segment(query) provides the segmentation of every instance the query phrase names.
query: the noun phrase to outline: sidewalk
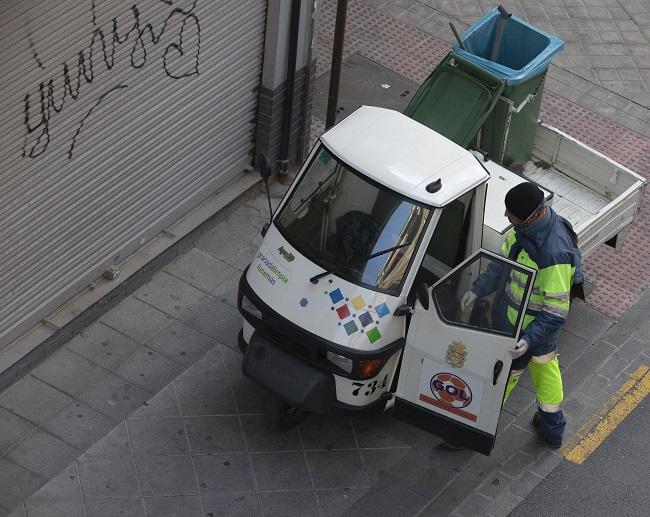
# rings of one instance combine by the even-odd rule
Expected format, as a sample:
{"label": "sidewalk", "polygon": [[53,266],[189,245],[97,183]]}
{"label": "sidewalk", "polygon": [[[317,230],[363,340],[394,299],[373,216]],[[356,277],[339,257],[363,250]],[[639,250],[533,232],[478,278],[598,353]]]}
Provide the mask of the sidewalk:
{"label": "sidewalk", "polygon": [[[506,515],[562,458],[540,444],[530,425],[535,402],[526,377],[507,403],[501,419],[497,445],[491,456],[447,451],[437,438],[387,417],[349,418],[336,415],[311,416],[297,428],[282,434],[271,429],[265,413],[267,395],[240,374],[240,355],[233,339],[240,325],[232,297],[240,258],[223,245],[236,239],[231,223],[238,221],[237,235],[257,235],[240,218],[264,213],[264,199],[260,194],[238,208],[185,255],[165,269],[0,396],[4,458],[0,459],[0,500],[7,511],[18,505],[12,516],[72,516],[327,515],[487,515]],[[582,304],[575,304],[559,344],[567,396],[565,407],[572,433],[641,364],[650,361],[650,329],[644,319],[650,300],[648,294],[617,322]],[[225,282],[231,289],[217,289]],[[251,244],[241,241],[243,251]]]}
{"label": "sidewalk", "polygon": [[[241,374],[236,338],[241,322],[235,307],[236,282],[261,241],[260,228],[269,219],[266,198],[256,189],[215,218],[214,224],[189,250],[0,395],[0,516],[255,516],[375,516],[505,515],[561,461],[561,452],[551,452],[540,444],[529,423],[535,408],[529,379],[525,377],[506,404],[501,418],[496,448],[490,457],[444,450],[437,438],[385,416],[348,418],[337,415],[311,416],[297,428],[280,434],[272,429],[265,415],[268,396]],[[574,304],[560,343],[570,441],[576,431],[641,364],[650,365],[650,293],[647,201],[620,255],[601,249],[587,263],[587,273],[597,286],[587,302]],[[350,1],[346,58],[357,52],[418,83],[447,51],[449,43],[431,34],[439,20],[427,10],[478,5],[474,0],[451,2]],[[640,135],[563,98],[560,79],[545,96],[544,119],[649,177],[650,171],[650,126],[645,118]],[[320,74],[328,69],[334,0],[323,1],[318,48]],[[614,95],[611,102],[627,102],[616,113],[644,99]],[[276,204],[281,192],[274,190]]]}
{"label": "sidewalk", "polygon": [[453,37],[448,24],[451,20],[461,32],[477,19],[480,15],[500,3],[511,13],[565,40],[565,51],[555,59],[550,69],[546,89],[580,106],[591,110],[645,136],[650,137],[650,44],[650,5],[643,0],[507,0],[499,2],[486,0],[359,0],[362,4],[374,8],[403,23],[451,44]]}

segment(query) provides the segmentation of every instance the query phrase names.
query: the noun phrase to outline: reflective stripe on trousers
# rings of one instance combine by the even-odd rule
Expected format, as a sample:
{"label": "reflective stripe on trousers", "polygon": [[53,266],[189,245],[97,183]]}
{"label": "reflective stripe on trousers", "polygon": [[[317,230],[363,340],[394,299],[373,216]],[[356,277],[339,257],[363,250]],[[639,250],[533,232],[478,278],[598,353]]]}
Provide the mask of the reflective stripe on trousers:
{"label": "reflective stripe on trousers", "polygon": [[[533,386],[539,408],[543,411],[551,413],[560,411],[560,406],[563,400],[563,392],[562,381],[557,354],[554,352],[540,356],[533,356],[527,366],[530,373]],[[512,370],[508,379],[505,392],[504,403],[518,382],[524,370]]]}

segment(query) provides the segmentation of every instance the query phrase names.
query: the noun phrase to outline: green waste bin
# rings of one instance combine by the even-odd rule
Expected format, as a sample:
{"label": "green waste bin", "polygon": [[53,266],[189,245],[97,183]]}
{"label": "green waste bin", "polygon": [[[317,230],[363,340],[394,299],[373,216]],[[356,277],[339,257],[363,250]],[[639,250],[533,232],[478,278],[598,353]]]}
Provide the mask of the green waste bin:
{"label": "green waste bin", "polygon": [[[480,18],[461,36],[465,49],[460,48],[458,42],[454,42],[455,53],[505,81],[505,87],[501,93],[501,98],[485,121],[480,134],[480,147],[489,153],[493,159],[507,166],[514,162],[525,163],[531,156],[543,92],[545,76],[553,57],[563,49],[564,43],[560,39],[541,30],[514,16],[500,21],[500,12],[495,8]],[[499,42],[497,36],[501,22],[503,31]],[[499,46],[496,53],[492,52],[496,40]]]}
{"label": "green waste bin", "polygon": [[531,156],[541,105],[542,95],[546,72],[540,76],[535,77],[517,85],[504,87],[501,98],[483,124],[478,147],[487,152],[492,159],[506,166],[514,162],[526,163]]}
{"label": "green waste bin", "polygon": [[424,81],[406,108],[404,114],[441,134],[461,146],[466,147],[474,141],[477,133],[495,107],[505,86],[505,81],[492,73],[454,53],[450,53],[445,58]]}

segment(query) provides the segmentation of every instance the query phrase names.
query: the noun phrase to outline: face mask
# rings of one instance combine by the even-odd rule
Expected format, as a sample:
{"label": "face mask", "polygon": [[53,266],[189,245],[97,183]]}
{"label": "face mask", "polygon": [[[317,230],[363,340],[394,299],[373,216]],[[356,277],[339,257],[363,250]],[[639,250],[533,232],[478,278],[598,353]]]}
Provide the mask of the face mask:
{"label": "face mask", "polygon": [[520,223],[513,225],[516,230],[526,228],[538,220],[538,216],[545,207],[545,201],[544,198],[538,206],[525,220]]}

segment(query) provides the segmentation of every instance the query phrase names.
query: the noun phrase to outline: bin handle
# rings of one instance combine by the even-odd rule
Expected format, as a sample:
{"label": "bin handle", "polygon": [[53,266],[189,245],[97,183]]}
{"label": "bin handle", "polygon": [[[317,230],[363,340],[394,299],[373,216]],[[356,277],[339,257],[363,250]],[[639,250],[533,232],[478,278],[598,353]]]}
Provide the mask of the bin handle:
{"label": "bin handle", "polygon": [[545,77],[544,73],[541,78],[534,91],[526,96],[522,101],[519,106],[515,107],[514,102],[506,97],[503,96],[499,97],[509,105],[509,111],[513,113],[517,114],[530,102],[536,97],[543,82]]}
{"label": "bin handle", "polygon": [[534,99],[535,96],[532,94],[528,94],[523,100],[519,106],[515,107],[514,102],[510,99],[504,96],[501,96],[500,99],[505,102],[509,105],[509,111],[512,113],[518,114],[530,101]]}

